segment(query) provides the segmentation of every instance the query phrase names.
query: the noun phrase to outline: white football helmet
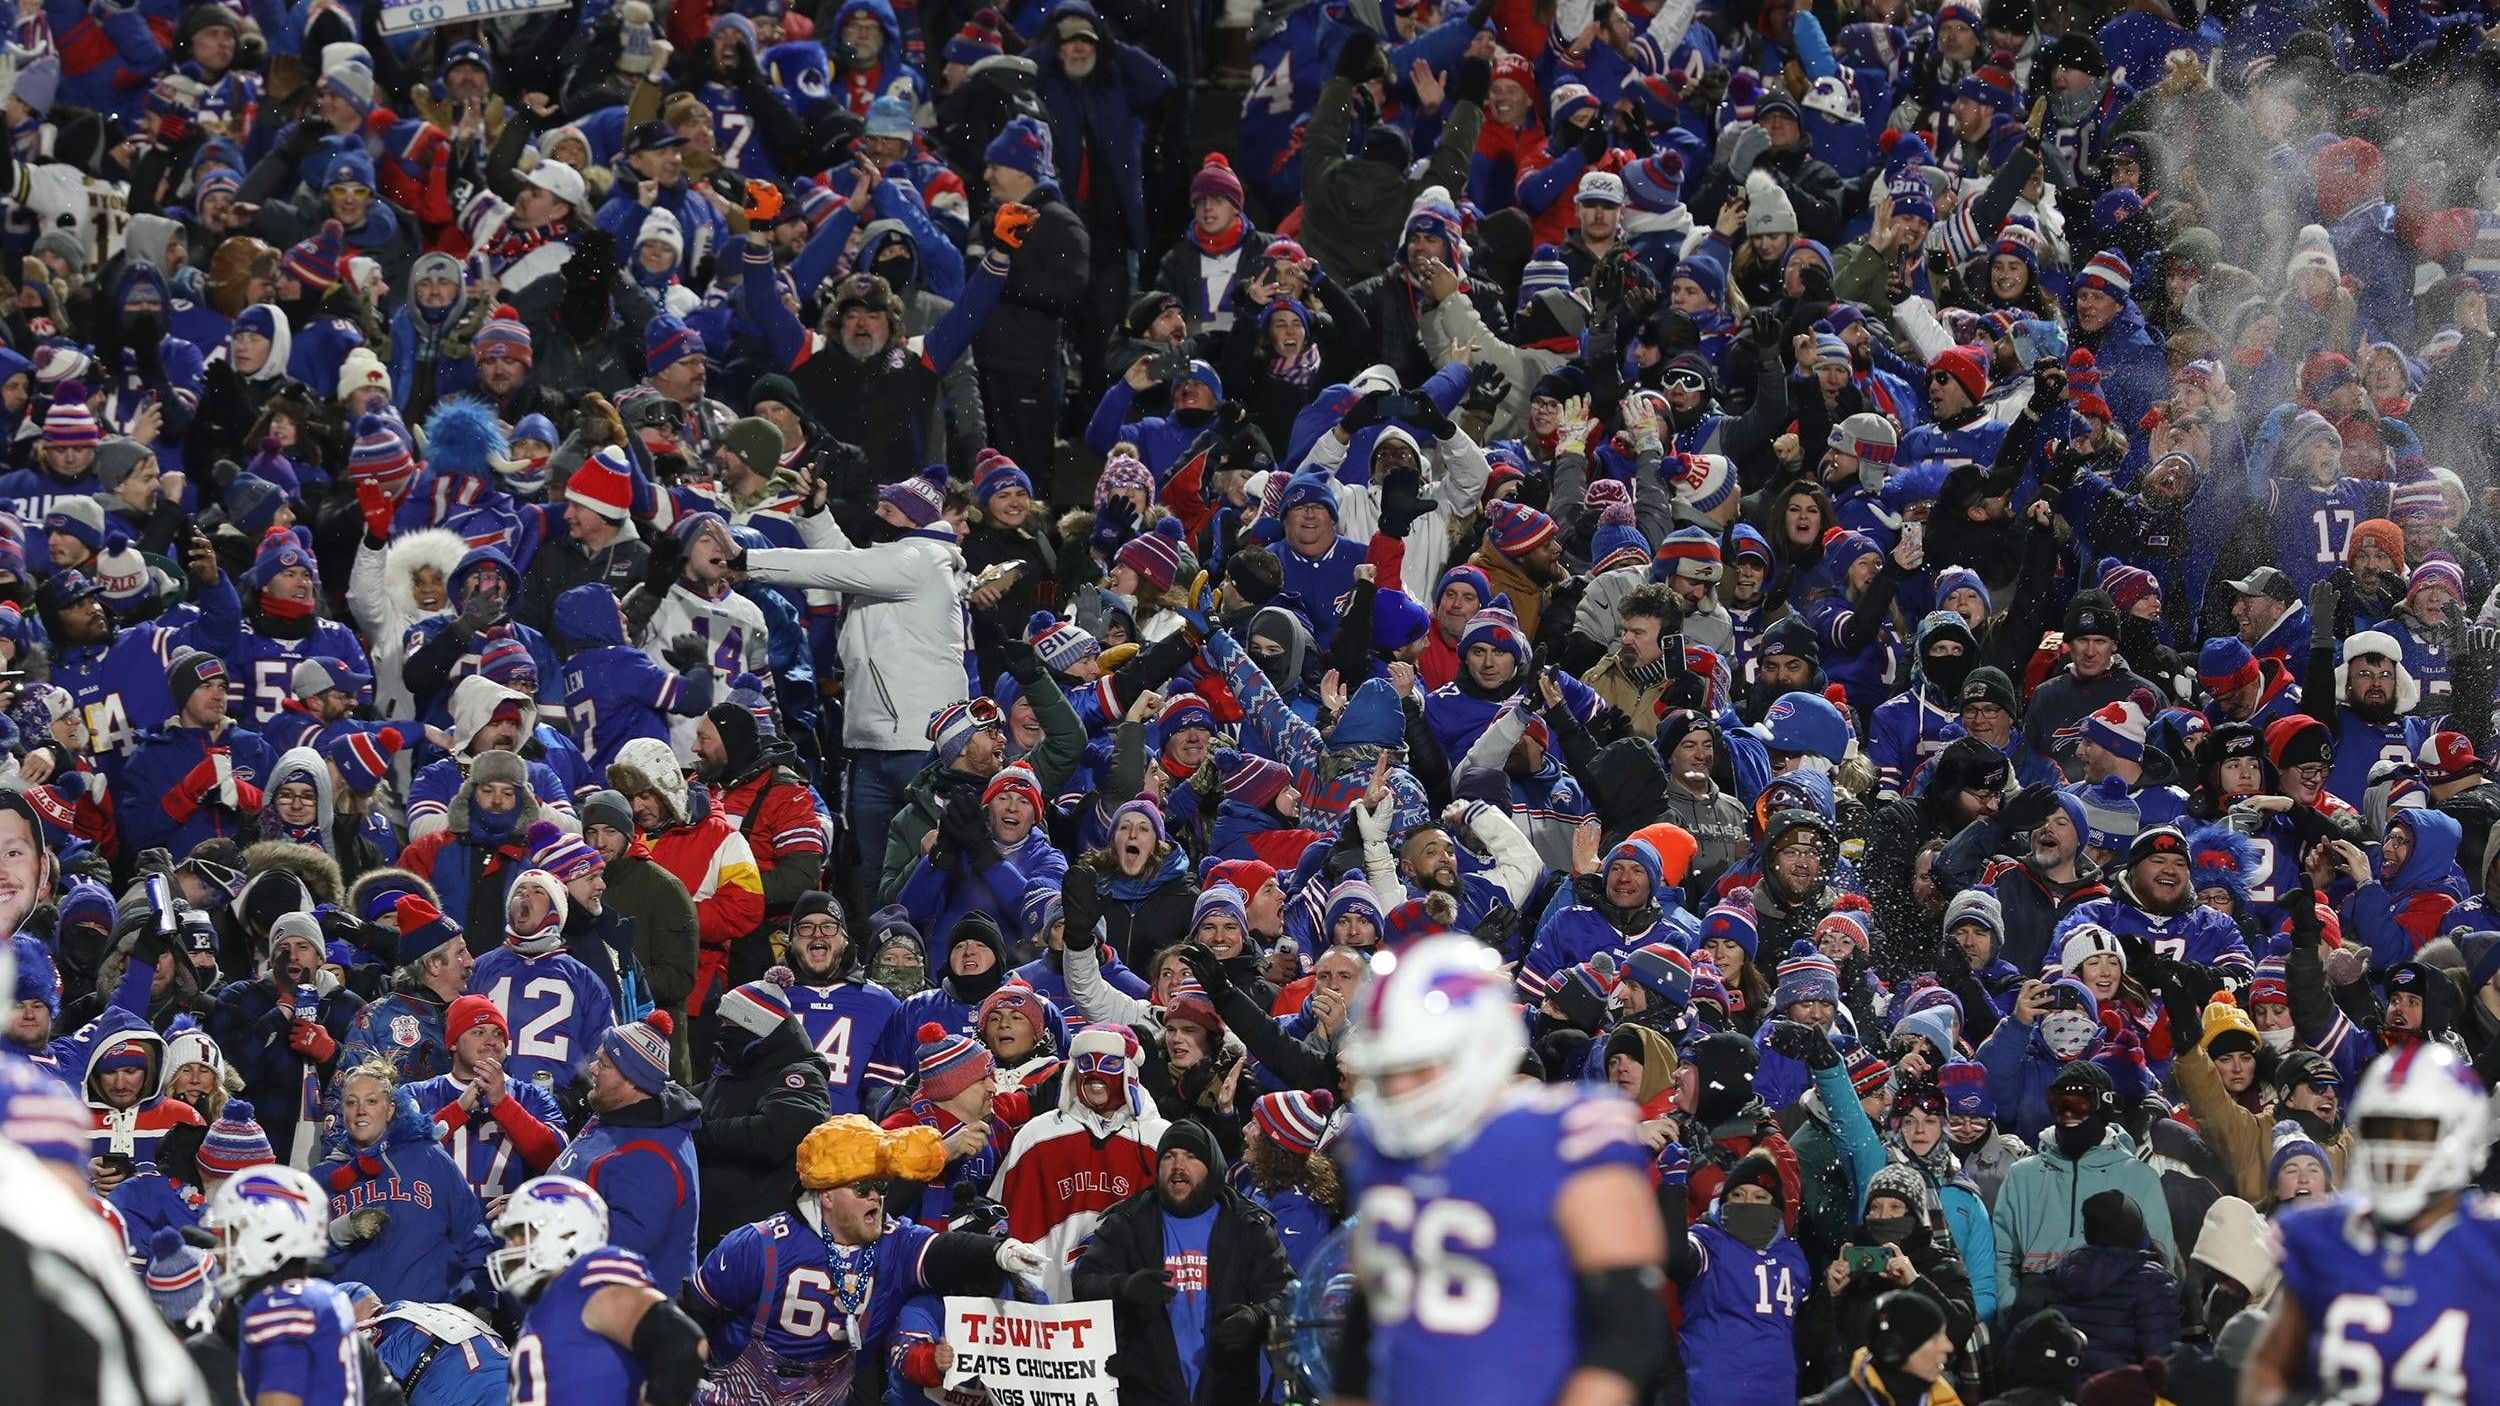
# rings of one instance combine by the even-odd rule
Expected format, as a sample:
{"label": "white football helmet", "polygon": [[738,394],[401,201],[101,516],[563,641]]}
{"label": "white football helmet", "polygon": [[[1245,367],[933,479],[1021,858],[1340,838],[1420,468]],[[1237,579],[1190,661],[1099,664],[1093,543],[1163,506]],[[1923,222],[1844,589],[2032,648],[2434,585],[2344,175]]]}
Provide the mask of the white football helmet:
{"label": "white football helmet", "polygon": [[608,1245],[609,1215],[603,1199],[589,1186],[568,1176],[550,1175],[530,1179],[511,1194],[492,1227],[500,1243],[488,1256],[489,1281],[500,1291],[527,1296],[581,1256]]}
{"label": "white football helmet", "polygon": [[[2437,1197],[2472,1185],[2492,1141],[2490,1098],[2468,1064],[2452,1048],[2440,1043],[2421,1043],[2381,1056],[2365,1072],[2349,1109],[2355,1144],[2348,1180],[2350,1189],[2367,1199],[2378,1221],[2394,1226],[2414,1219]],[[2393,1138],[2388,1127],[2372,1128],[2382,1120],[2421,1120],[2436,1123],[2437,1134],[2429,1139]]]}
{"label": "white football helmet", "polygon": [[[1422,1157],[1464,1139],[1476,1129],[1518,1073],[1527,1050],[1526,1029],[1497,954],[1472,938],[1441,934],[1375,957],[1360,1016],[1344,1056],[1357,1081],[1356,1113],[1374,1144],[1392,1157]],[[1437,1070],[1427,1081],[1393,1094],[1386,1085],[1395,1075]]]}
{"label": "white football helmet", "polygon": [[209,1197],[201,1217],[201,1227],[215,1236],[216,1287],[221,1296],[233,1300],[246,1284],[274,1273],[289,1261],[319,1259],[328,1253],[328,1199],[308,1173],[295,1168],[274,1164],[255,1167],[232,1176]]}

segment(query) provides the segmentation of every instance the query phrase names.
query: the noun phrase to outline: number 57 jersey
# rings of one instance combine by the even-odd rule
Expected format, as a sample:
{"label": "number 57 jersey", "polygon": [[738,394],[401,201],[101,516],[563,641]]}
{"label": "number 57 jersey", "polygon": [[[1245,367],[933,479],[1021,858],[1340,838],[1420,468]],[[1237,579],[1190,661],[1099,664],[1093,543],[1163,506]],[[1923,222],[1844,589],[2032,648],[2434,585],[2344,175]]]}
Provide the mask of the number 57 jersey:
{"label": "number 57 jersey", "polygon": [[2366,1202],[2350,1195],[2286,1213],[2279,1222],[2286,1290],[2294,1296],[2309,1326],[2309,1367],[2326,1400],[2358,1406],[2500,1406],[2500,1199],[2467,1190],[2453,1219],[2416,1238],[2391,1234],[2370,1220]]}
{"label": "number 57 jersey", "polygon": [[1354,1264],[1366,1296],[1371,1327],[1371,1400],[1381,1406],[1437,1406],[1461,1400],[1475,1406],[1549,1406],[1577,1359],[1576,1274],[1553,1211],[1564,1184],[1581,1172],[1616,1164],[1646,1172],[1647,1159],[1635,1136],[1635,1108],[1615,1094],[1522,1086],[1506,1097],[1471,1140],[1431,1158],[1392,1160],[1369,1146],[1359,1122],[1349,1136],[1347,1159],[1358,1196]]}

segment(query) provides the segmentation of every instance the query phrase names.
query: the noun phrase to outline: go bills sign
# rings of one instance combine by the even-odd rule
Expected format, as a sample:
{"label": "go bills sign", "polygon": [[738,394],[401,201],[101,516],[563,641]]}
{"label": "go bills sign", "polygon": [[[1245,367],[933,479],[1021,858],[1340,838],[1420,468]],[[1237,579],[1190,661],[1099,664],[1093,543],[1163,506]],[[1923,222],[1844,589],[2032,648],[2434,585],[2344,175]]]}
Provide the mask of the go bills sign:
{"label": "go bills sign", "polygon": [[485,20],[507,15],[568,7],[570,0],[417,0],[413,3],[400,0],[380,6],[380,27],[384,34],[396,34],[468,21]]}

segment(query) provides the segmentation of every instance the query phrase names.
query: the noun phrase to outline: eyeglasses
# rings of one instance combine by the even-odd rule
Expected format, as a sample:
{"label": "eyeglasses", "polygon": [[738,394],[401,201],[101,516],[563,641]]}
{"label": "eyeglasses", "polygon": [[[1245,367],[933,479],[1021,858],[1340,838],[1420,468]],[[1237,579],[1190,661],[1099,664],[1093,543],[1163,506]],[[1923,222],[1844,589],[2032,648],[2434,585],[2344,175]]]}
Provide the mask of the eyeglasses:
{"label": "eyeglasses", "polygon": [[1096,1075],[1110,1077],[1125,1077],[1129,1068],[1129,1058],[1123,1053],[1108,1053],[1086,1052],[1077,1055],[1073,1062],[1075,1071],[1079,1076]]}
{"label": "eyeglasses", "polygon": [[2286,774],[2308,781],[2315,782],[2321,781],[2329,774],[2330,768],[2326,763],[2305,763],[2286,768]]}
{"label": "eyeglasses", "polygon": [[842,931],[840,924],[828,919],[811,919],[795,926],[792,931],[793,937],[828,937],[841,935]]}
{"label": "eyeglasses", "polygon": [[1774,859],[1805,857],[1822,858],[1825,853],[1824,847],[1818,843],[1806,842],[1797,842],[1777,846],[1770,853]]}

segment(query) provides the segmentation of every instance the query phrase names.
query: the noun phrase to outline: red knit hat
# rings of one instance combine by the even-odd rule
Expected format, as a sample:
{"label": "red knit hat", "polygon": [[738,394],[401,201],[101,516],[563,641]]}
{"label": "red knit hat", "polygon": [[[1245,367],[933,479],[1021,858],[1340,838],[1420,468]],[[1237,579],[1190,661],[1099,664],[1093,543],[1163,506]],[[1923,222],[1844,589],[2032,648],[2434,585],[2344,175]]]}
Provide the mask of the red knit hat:
{"label": "red knit hat", "polygon": [[1938,354],[1929,364],[1930,371],[1943,373],[1951,377],[1975,404],[1983,397],[1987,389],[1986,366],[1979,353],[1969,346],[1955,345]]}

